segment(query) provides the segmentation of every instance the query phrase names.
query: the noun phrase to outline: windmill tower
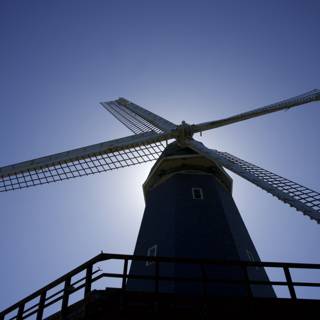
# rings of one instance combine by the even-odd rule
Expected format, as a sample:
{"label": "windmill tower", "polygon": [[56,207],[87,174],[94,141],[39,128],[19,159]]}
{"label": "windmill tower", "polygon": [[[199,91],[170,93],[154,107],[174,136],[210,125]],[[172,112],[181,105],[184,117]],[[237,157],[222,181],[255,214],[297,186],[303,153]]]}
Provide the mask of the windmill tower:
{"label": "windmill tower", "polygon": [[[320,90],[312,90],[301,95],[224,119],[191,125],[182,121],[181,125],[177,125],[123,98],[101,104],[135,134],[130,136],[64,152],[0,168],[0,192],[24,188],[107,171],[144,162],[157,160],[143,186],[146,206],[135,249],[135,255],[184,257],[225,260],[244,260],[259,261],[258,255],[232,197],[232,180],[224,169],[227,169],[256,185],[294,208],[318,223],[320,222],[320,197],[319,193],[225,152],[210,149],[193,138],[194,134],[278,111],[284,110],[320,100]],[[212,295],[245,295],[242,286],[232,287],[215,285],[208,288]],[[130,272],[140,275],[151,273],[154,267],[152,260],[146,262],[137,261],[132,264]],[[198,288],[194,285],[179,283],[168,284],[161,289],[168,292],[197,292]],[[241,278],[245,276],[238,270],[228,270],[217,268],[205,271],[215,276]],[[172,275],[178,274],[187,276],[195,271],[185,266],[172,265],[161,272]],[[142,280],[130,280],[127,287],[133,290],[139,288],[148,289]],[[250,270],[252,278],[267,279],[264,269]],[[274,296],[271,286],[255,290],[256,295]]]}

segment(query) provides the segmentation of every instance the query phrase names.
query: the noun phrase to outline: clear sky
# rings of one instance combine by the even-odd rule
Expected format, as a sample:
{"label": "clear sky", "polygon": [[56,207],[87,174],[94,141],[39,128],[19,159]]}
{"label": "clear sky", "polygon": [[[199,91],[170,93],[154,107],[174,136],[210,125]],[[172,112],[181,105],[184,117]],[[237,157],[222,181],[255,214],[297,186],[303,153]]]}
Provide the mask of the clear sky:
{"label": "clear sky", "polygon": [[[0,166],[132,134],[99,105],[100,101],[111,100],[123,96],[178,124],[182,120],[192,123],[216,119],[245,111],[320,87],[319,1],[235,1],[120,1],[76,0],[35,1],[0,0],[0,137],[1,149]],[[0,251],[1,255],[0,278],[0,310],[8,306],[100,252],[132,253],[144,208],[142,185],[152,164],[146,164],[83,178],[0,194]],[[299,108],[235,124],[206,133],[201,139],[207,146],[231,153],[315,190],[320,190],[319,167],[320,103],[314,103]],[[262,260],[320,263],[320,226],[268,194],[233,174],[234,181],[234,197]]]}

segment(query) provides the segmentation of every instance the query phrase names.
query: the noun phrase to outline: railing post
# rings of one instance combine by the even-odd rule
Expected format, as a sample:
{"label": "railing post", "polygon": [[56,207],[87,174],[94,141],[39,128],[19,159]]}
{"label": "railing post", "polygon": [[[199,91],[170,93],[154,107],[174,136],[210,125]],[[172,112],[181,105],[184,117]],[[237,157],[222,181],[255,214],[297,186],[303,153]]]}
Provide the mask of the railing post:
{"label": "railing post", "polygon": [[62,304],[61,313],[62,319],[64,319],[66,315],[66,313],[68,306],[70,290],[71,282],[71,277],[67,277],[65,281],[64,289],[63,293]]}
{"label": "railing post", "polygon": [[88,302],[86,299],[86,298],[91,292],[92,279],[93,271],[93,266],[91,263],[86,269],[85,283],[84,296],[85,301],[84,302],[84,318],[87,318],[88,314]]}
{"label": "railing post", "polygon": [[200,266],[201,268],[202,280],[203,290],[203,294],[204,298],[207,298],[207,276],[206,272],[205,267],[202,262]]}
{"label": "railing post", "polygon": [[123,310],[125,310],[127,306],[127,302],[126,287],[126,283],[128,271],[128,258],[124,258],[123,272],[122,277],[122,304],[121,306]]}
{"label": "railing post", "polygon": [[36,319],[37,320],[42,320],[43,318],[43,314],[44,308],[46,297],[46,291],[45,291],[41,293],[39,301],[37,314]]}
{"label": "railing post", "polygon": [[91,290],[92,278],[92,274],[93,266],[91,265],[86,268],[85,289],[84,292],[84,297],[87,297],[89,293],[90,295]]}
{"label": "railing post", "polygon": [[254,297],[253,296],[253,294],[250,283],[250,279],[248,271],[248,267],[245,263],[244,265],[243,263],[242,268],[244,272],[245,284],[247,291],[247,296],[250,298]]}
{"label": "railing post", "polygon": [[157,259],[155,262],[155,293],[158,294],[159,292],[159,262]]}
{"label": "railing post", "polygon": [[24,311],[25,303],[23,303],[19,305],[17,316],[17,320],[21,320],[23,319],[23,315]]}
{"label": "railing post", "polygon": [[122,285],[122,290],[125,290],[126,288],[127,273],[128,271],[128,259],[126,258],[125,257],[123,269]]}
{"label": "railing post", "polygon": [[159,310],[159,277],[159,262],[157,259],[155,262],[155,299],[153,309],[154,307],[154,312],[156,312],[156,314]]}
{"label": "railing post", "polygon": [[0,320],[4,320],[5,316],[5,314],[1,313],[0,314]]}
{"label": "railing post", "polygon": [[291,298],[295,300],[296,299],[297,299],[294,287],[292,281],[291,275],[288,267],[284,266],[283,268],[285,276],[288,286],[289,291]]}

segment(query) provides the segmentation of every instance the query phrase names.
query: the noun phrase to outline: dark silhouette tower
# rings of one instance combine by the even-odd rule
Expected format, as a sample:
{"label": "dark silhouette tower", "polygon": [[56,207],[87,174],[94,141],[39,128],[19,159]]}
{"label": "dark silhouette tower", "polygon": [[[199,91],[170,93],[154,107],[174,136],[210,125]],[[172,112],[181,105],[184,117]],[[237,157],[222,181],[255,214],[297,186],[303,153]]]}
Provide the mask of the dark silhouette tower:
{"label": "dark silhouette tower", "polygon": [[[145,196],[146,206],[135,249],[134,255],[164,256],[168,257],[224,260],[239,261],[261,261],[232,197],[232,179],[219,165],[215,164],[188,148],[180,148],[177,143],[172,143],[165,150],[153,167],[143,187]],[[163,263],[160,267],[160,275],[182,277],[201,276],[201,271],[198,266],[168,263]],[[243,280],[245,276],[244,272],[238,267],[219,267],[205,266],[207,275],[212,278],[223,279]],[[167,292],[198,294],[202,292],[200,283],[168,282],[160,283],[160,290]],[[222,285],[211,283],[208,289],[210,294],[222,296],[224,295],[243,296],[247,294],[246,288],[242,285]],[[130,272],[133,275],[154,275],[155,264],[151,262],[133,261]],[[135,290],[153,290],[153,283],[143,280],[131,279],[128,283],[128,288]],[[263,268],[249,268],[249,276],[258,280],[269,280]],[[274,296],[271,286],[263,287],[251,288],[255,295],[264,296]]]}

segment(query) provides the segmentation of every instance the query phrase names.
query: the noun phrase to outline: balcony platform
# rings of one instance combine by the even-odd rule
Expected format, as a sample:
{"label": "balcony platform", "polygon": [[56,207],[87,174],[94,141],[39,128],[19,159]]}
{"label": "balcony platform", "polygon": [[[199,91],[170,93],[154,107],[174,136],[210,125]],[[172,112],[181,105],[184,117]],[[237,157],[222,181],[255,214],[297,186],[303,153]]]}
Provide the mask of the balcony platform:
{"label": "balcony platform", "polygon": [[87,298],[72,305],[67,309],[64,315],[59,312],[46,319],[51,320],[67,319],[74,320],[87,320],[117,319],[133,319],[137,317],[140,319],[165,319],[162,317],[179,317],[197,319],[210,319],[217,315],[232,316],[248,316],[276,318],[280,315],[295,316],[305,316],[317,314],[320,307],[320,300],[298,300],[279,298],[221,298],[217,297],[211,298],[207,298],[196,296],[189,296],[170,294],[161,294],[123,291],[120,289],[108,289],[106,290],[94,290]]}
{"label": "balcony platform", "polygon": [[[236,316],[277,317],[281,315],[310,317],[317,313],[320,308],[320,281],[319,276],[320,264],[293,263],[283,262],[223,261],[203,259],[142,256],[101,253],[93,258],[9,307],[0,312],[0,320],[46,319],[51,320],[65,319],[74,320],[131,319],[135,317],[142,319],[162,319],[176,317],[199,319],[211,319],[218,315],[226,316],[231,315]],[[249,271],[253,268],[267,268],[277,270],[282,273],[282,279],[255,279],[251,277]],[[288,299],[274,296],[267,298],[256,295],[255,286],[270,286],[287,290]],[[205,271],[214,268],[240,268],[245,276],[238,278],[213,277]],[[191,275],[173,274],[163,274],[167,264],[187,264],[197,268],[198,272]],[[154,273],[146,274],[135,274],[131,272],[130,265],[134,261],[141,261],[145,263],[152,263]],[[168,287],[162,284],[170,282],[174,288],[180,288],[180,283],[192,283],[192,289],[196,283],[198,289],[191,292],[173,290],[168,293]],[[142,285],[138,291],[130,286],[130,280],[145,281],[151,283],[147,292]],[[221,290],[211,290],[212,286],[222,288],[233,286],[241,287],[242,296],[238,296],[239,291]],[[101,263],[113,265],[116,261],[118,267],[110,270],[110,265],[105,265],[106,269],[100,268]],[[318,294],[309,299],[306,289]],[[110,285],[110,281],[115,281],[119,284],[114,288]],[[298,269],[300,276],[296,277]],[[76,295],[77,299],[73,300]]]}

